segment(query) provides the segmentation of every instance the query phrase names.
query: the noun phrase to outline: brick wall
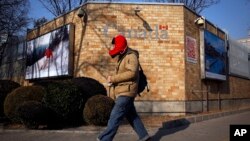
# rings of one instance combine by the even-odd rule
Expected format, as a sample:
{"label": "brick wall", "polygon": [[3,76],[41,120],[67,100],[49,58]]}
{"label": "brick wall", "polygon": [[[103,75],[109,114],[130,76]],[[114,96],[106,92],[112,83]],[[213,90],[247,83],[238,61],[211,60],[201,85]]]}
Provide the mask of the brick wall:
{"label": "brick wall", "polygon": [[[250,95],[250,80],[229,75],[226,81],[206,80],[201,79],[201,69],[200,63],[201,65],[200,55],[197,61],[197,63],[191,63],[186,61],[185,65],[186,73],[186,78],[185,82],[186,86],[186,101],[194,101],[196,102],[195,106],[202,108],[199,103],[197,105],[197,101],[207,104],[212,103],[205,106],[211,109],[218,109],[218,105],[220,105],[220,108],[234,108],[232,103],[238,103],[237,109],[243,100],[249,101]],[[195,25],[194,21],[200,16],[195,14],[191,11],[185,8],[185,36],[189,36],[196,39],[197,47],[196,53],[200,54],[200,31],[199,26]],[[219,29],[208,22],[206,22],[205,26],[202,26],[207,30],[218,36],[222,39],[226,38],[224,33]],[[232,102],[228,102],[226,105],[221,102],[225,101],[234,101]],[[248,101],[246,105],[250,106]],[[221,107],[222,104],[224,107]],[[208,100],[208,102],[205,101]]]}
{"label": "brick wall", "polygon": [[[118,4],[89,4],[84,6],[88,14],[87,23],[83,23],[77,15],[77,10],[71,12],[48,23],[40,28],[29,33],[28,40],[43,34],[64,24],[71,23],[75,25],[74,55],[75,71],[74,70],[75,77],[86,76],[95,78],[101,82],[105,82],[105,76],[114,73],[115,60],[111,60],[107,52],[107,48],[110,46],[111,38],[122,32],[126,36],[130,47],[139,51],[140,53],[140,62],[148,78],[149,84],[151,89],[149,93],[145,93],[143,97],[137,98],[140,100],[184,100],[185,85],[184,80],[184,35],[183,6],[177,6],[173,5],[169,6],[165,5],[140,5]],[[134,10],[137,6],[142,10],[136,16]]]}
{"label": "brick wall", "polygon": [[[194,20],[199,16],[192,12],[182,5],[154,5],[144,4],[139,5],[135,4],[105,4],[89,3],[83,6],[87,13],[86,18],[79,18],[77,15],[77,9],[70,12],[49,22],[43,26],[30,32],[27,36],[28,40],[44,34],[65,24],[71,23],[75,26],[74,43],[74,77],[88,76],[96,79],[102,83],[105,82],[105,77],[114,72],[116,62],[109,57],[107,48],[109,48],[112,37],[120,33],[124,34],[127,38],[129,47],[140,51],[140,62],[148,79],[150,88],[150,92],[145,92],[142,97],[137,97],[139,111],[148,112],[168,112],[183,113],[191,111],[200,111],[199,105],[187,103],[190,101],[200,101],[203,103],[207,96],[209,100],[217,100],[219,91],[221,99],[250,98],[249,80],[233,77],[230,76],[227,82],[209,81],[206,82],[201,80],[200,71],[200,36],[199,27],[194,24]],[[187,36],[195,40],[197,47],[196,51],[197,57],[196,63],[187,62],[185,45]],[[205,28],[224,39],[225,37],[223,32],[215,28],[212,24],[208,23]],[[198,91],[206,90],[209,85],[211,90],[208,95],[191,91]],[[134,11],[138,7],[141,11],[136,15]]]}

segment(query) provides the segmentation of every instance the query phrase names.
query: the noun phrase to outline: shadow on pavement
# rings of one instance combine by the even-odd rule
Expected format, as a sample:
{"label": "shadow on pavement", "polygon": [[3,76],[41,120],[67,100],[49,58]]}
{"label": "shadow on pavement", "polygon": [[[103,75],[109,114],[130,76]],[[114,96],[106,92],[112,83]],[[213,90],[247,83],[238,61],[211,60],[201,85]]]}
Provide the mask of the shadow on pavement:
{"label": "shadow on pavement", "polygon": [[184,118],[181,119],[165,122],[164,121],[162,127],[158,129],[159,130],[155,133],[156,134],[152,136],[152,141],[160,141],[161,138],[168,135],[172,134],[179,131],[184,130],[189,127],[190,123],[191,122]]}

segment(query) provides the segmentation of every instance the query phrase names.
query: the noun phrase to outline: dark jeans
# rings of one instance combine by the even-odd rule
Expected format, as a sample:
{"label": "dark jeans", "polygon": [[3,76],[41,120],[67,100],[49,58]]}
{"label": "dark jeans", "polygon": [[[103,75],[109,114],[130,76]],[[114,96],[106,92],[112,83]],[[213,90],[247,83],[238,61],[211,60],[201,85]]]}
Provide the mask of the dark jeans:
{"label": "dark jeans", "polygon": [[120,124],[124,117],[126,117],[132,127],[139,137],[139,139],[140,141],[144,141],[148,139],[149,137],[149,136],[141,120],[136,111],[134,104],[134,99],[133,97],[121,96],[116,99],[116,102],[114,107],[113,107],[107,127],[103,133],[99,135],[98,139],[102,141],[112,141],[117,131]]}

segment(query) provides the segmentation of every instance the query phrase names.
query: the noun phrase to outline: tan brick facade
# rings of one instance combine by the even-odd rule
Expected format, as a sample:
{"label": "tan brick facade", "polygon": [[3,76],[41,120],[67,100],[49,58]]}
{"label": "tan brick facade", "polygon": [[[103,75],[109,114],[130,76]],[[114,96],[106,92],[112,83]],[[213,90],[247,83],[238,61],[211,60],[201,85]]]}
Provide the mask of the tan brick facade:
{"label": "tan brick facade", "polygon": [[[109,73],[113,73],[115,62],[111,60],[107,52],[107,49],[110,45],[111,39],[120,32],[123,32],[127,38],[130,47],[139,51],[140,53],[140,62],[149,80],[151,90],[152,91],[139,99],[148,100],[184,100],[184,78],[185,74],[184,67],[184,28],[183,13],[184,7],[180,6],[152,5],[140,5],[114,4],[88,4],[86,7],[88,14],[88,21],[85,25],[76,14],[77,11],[73,11],[68,14],[50,22],[38,30],[35,30],[28,35],[28,40],[32,38],[46,33],[51,30],[68,23],[73,23],[75,26],[74,52],[75,56],[74,60],[75,66],[75,77],[84,76],[93,77],[101,82],[105,82],[105,78]],[[137,6],[142,9],[138,16],[135,15],[134,10]],[[143,27],[144,21],[149,25],[152,31],[149,31]],[[166,26],[166,30],[162,31],[159,26]],[[108,31],[104,33],[104,29],[108,27]],[[152,14],[157,15],[157,17],[152,15]]]}
{"label": "tan brick facade", "polygon": [[[186,62],[186,96],[186,100],[191,101],[199,101],[201,100],[206,101],[208,98],[213,104],[213,102],[217,104],[217,105],[221,105],[222,101],[229,100],[229,101],[237,99],[245,99],[249,101],[250,95],[250,81],[247,79],[232,76],[228,75],[227,81],[204,80],[201,80],[200,71],[200,59],[197,64],[194,64]],[[199,31],[199,27],[195,26],[193,21],[198,17],[193,13],[187,9],[186,8],[185,15],[185,30],[186,36],[191,36],[195,38],[199,41],[200,39]],[[225,35],[221,30],[214,26],[209,23],[205,25],[205,28],[216,35],[217,35],[223,39],[225,39]],[[239,107],[240,105],[245,106],[248,104],[235,102],[233,103]],[[231,107],[228,104],[227,106],[221,107],[219,108],[225,108],[223,109],[232,108],[232,104]],[[213,109],[218,109],[218,107],[211,106],[210,108]],[[196,51],[200,53],[200,50]],[[199,43],[198,41],[198,45],[199,47]]]}
{"label": "tan brick facade", "polygon": [[[207,99],[217,101],[239,99],[250,99],[250,80],[230,76],[226,82],[220,82],[211,80],[207,81],[201,80],[200,65],[200,60],[199,56],[200,52],[200,30],[199,26],[195,25],[194,20],[200,16],[181,5],[177,5],[121,4],[114,4],[88,3],[82,7],[87,11],[87,16],[84,20],[77,16],[77,9],[70,12],[49,22],[43,26],[30,32],[26,38],[29,40],[46,33],[65,24],[71,23],[75,26],[74,43],[74,77],[86,76],[94,78],[103,83],[107,75],[114,73],[115,61],[111,59],[106,50],[110,45],[112,37],[119,33],[123,33],[127,37],[129,46],[134,49],[140,51],[140,62],[147,76],[150,88],[150,92],[145,92],[142,97],[137,98],[138,103],[137,106],[139,111],[148,112],[171,112],[176,113],[199,112],[204,110],[203,104]],[[198,57],[196,63],[191,63],[186,61],[186,48],[185,41],[187,36],[196,40]],[[206,25],[206,29],[219,36],[225,38],[224,33],[208,22]],[[138,7],[141,11],[136,15],[134,10]],[[201,91],[206,91],[210,87],[209,93],[201,93]],[[198,106],[201,101],[202,106]],[[211,109],[217,108],[212,106]]]}

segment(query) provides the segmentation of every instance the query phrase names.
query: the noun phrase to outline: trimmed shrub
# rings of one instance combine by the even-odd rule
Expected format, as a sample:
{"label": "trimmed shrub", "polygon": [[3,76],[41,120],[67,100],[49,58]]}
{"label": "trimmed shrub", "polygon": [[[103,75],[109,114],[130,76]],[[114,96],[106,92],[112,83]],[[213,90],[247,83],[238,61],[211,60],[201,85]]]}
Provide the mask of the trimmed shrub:
{"label": "trimmed shrub", "polygon": [[20,84],[17,83],[13,81],[9,80],[0,80],[0,117],[3,116],[4,116],[4,107],[3,109],[4,105],[4,101],[8,93],[9,93],[13,90],[21,86],[20,85]]}
{"label": "trimmed shrub", "polygon": [[4,102],[4,112],[7,117],[13,121],[20,121],[17,114],[17,108],[22,104],[27,101],[32,101],[30,100],[37,101],[41,102],[46,92],[44,88],[40,86],[23,86],[16,89],[9,94],[7,96]]}
{"label": "trimmed shrub", "polygon": [[85,107],[83,111],[83,116],[85,120],[88,124],[94,125],[98,125],[103,126],[107,125],[107,123],[109,119],[111,111],[115,103],[114,104],[114,100],[109,97],[101,95],[97,95],[92,97],[86,102]]}
{"label": "trimmed shrub", "polygon": [[41,102],[33,101],[28,101],[23,103],[18,107],[17,112],[18,115],[23,124],[28,128],[33,129],[38,129],[39,125],[48,125],[52,122],[48,121],[51,120],[51,114],[53,114],[51,110],[50,110],[44,106],[43,106]]}
{"label": "trimmed shrub", "polygon": [[80,93],[78,89],[73,83],[69,82],[52,82],[54,83],[49,83],[47,89],[47,93],[44,97],[43,101],[46,107],[47,107],[54,111],[58,116],[58,117],[67,122],[67,123],[64,124],[73,124],[71,123],[78,124],[74,122],[82,122],[78,120],[82,119],[81,118],[81,114],[83,102],[82,94]]}
{"label": "trimmed shrub", "polygon": [[49,80],[38,80],[33,82],[33,85],[38,86],[36,85],[41,86],[42,86],[47,89],[47,88],[50,83],[58,82],[60,82],[56,80],[52,80],[48,79]]}
{"label": "trimmed shrub", "polygon": [[45,97],[43,102],[44,102],[46,106],[55,111],[60,119],[63,119],[65,124],[76,125],[82,124],[84,122],[82,116],[82,112],[84,108],[85,104],[89,98],[93,96],[98,94],[107,95],[107,92],[104,86],[100,83],[94,79],[85,77],[79,77],[81,78],[77,78],[67,79],[63,81],[61,79],[60,81],[56,80],[47,80],[36,82],[35,85],[40,85],[45,87],[47,91],[47,93]]}
{"label": "trimmed shrub", "polygon": [[80,91],[80,92],[85,95],[83,95],[86,100],[95,95],[107,95],[107,92],[105,88],[101,83],[94,79],[85,77],[80,77],[78,78],[73,78],[71,81],[78,87]]}
{"label": "trimmed shrub", "polygon": [[82,94],[83,100],[83,104],[82,111],[84,108],[85,104],[90,97],[97,95],[107,95],[107,92],[105,88],[101,83],[94,79],[86,77],[81,77],[77,78],[74,78],[70,80],[75,85],[77,86],[79,90]]}

